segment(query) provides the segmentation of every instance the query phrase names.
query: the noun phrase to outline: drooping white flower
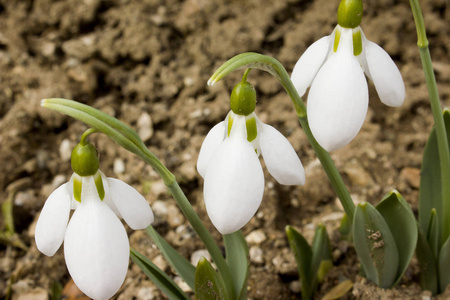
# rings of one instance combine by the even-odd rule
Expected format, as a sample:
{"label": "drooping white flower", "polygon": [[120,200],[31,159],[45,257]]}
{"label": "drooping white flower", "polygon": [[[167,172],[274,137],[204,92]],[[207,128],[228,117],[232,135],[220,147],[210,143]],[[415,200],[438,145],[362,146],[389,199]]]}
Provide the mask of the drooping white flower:
{"label": "drooping white flower", "polygon": [[231,110],[226,119],[213,127],[206,137],[201,148],[197,164],[197,168],[200,174],[204,179],[204,195],[207,212],[214,226],[223,234],[233,233],[243,227],[253,216],[261,203],[264,190],[264,176],[258,156],[261,154],[271,175],[280,183],[286,185],[302,185],[305,181],[304,169],[295,151],[288,141],[281,133],[271,126],[265,124],[258,119],[254,112],[246,116],[236,114]]}
{"label": "drooping white flower", "polygon": [[[320,145],[328,151],[336,150],[348,144],[357,134],[363,125],[368,106],[368,89],[364,74],[373,81],[381,101],[388,106],[398,107],[403,103],[405,96],[405,89],[401,74],[392,59],[381,47],[367,39],[359,26],[352,26],[344,27],[338,24],[332,34],[322,38],[311,45],[300,58],[294,68],[291,78],[300,96],[304,95],[308,87],[310,87],[307,106],[308,120],[312,133]],[[361,15],[358,22],[354,23],[359,25]],[[351,23],[341,22],[347,25]]]}
{"label": "drooping white flower", "polygon": [[[116,293],[122,284],[127,273],[130,249],[127,234],[119,218],[123,218],[132,229],[145,229],[154,219],[152,211],[144,198],[133,188],[120,180],[109,178],[97,170],[94,175],[82,176],[74,173],[69,182],[62,185],[51,194],[44,205],[36,226],[35,237],[37,248],[44,254],[52,257],[64,241],[64,251],[67,268],[76,285],[87,295],[94,299],[109,299]],[[69,219],[71,209],[75,209],[73,216]]]}

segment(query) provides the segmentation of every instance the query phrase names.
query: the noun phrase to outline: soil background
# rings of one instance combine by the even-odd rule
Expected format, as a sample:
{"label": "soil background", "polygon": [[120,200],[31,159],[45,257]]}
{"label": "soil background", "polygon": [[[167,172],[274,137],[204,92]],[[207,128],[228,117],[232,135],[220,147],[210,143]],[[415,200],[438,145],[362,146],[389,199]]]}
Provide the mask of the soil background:
{"label": "soil background", "polygon": [[[40,99],[55,97],[73,99],[93,106],[120,119],[137,130],[147,145],[177,177],[182,188],[214,237],[221,243],[220,236],[207,218],[202,195],[203,181],[196,171],[196,162],[201,144],[208,131],[229,112],[229,94],[242,75],[242,71],[235,72],[211,88],[206,85],[207,80],[220,65],[236,54],[252,51],[276,57],[290,72],[302,53],[316,40],[331,33],[336,23],[337,0],[241,1],[193,0],[58,0],[0,0],[0,204],[12,198],[16,233],[28,250],[0,243],[0,298],[25,299],[47,299],[53,284],[71,285],[61,248],[54,257],[46,257],[37,250],[34,240],[34,228],[42,206],[51,192],[71,177],[70,152],[87,126],[78,121],[40,107]],[[250,299],[300,299],[298,273],[284,231],[286,225],[294,225],[310,240],[317,223],[325,223],[333,246],[334,266],[320,286],[315,298],[320,299],[334,286],[349,278],[354,287],[343,299],[430,299],[430,293],[419,290],[419,267],[414,259],[398,287],[390,290],[379,289],[359,276],[359,265],[352,244],[340,239],[337,229],[343,213],[329,182],[298,123],[292,103],[276,79],[261,71],[253,70],[248,77],[258,93],[257,113],[260,119],[281,131],[294,146],[306,170],[306,185],[289,188],[278,184],[264,168],[266,184],[263,202],[256,215],[243,230],[250,247],[251,270],[248,293]],[[355,202],[368,201],[374,204],[395,187],[417,212],[421,158],[428,134],[433,124],[424,77],[416,44],[417,38],[408,0],[365,0],[364,17],[361,26],[367,38],[379,44],[392,56],[402,73],[406,88],[406,101],[400,108],[390,108],[380,102],[372,83],[369,83],[370,102],[365,124],[355,140],[332,156],[346,183]],[[133,186],[145,196],[155,213],[155,228],[189,260],[205,253],[202,246],[156,173],[140,159],[120,148],[103,135],[97,134],[90,138],[100,151],[101,169],[107,176],[120,178]],[[422,4],[442,106],[450,106],[450,0],[423,0]],[[165,298],[136,266],[131,262],[127,278],[116,299],[157,299]],[[151,259],[171,276],[179,280],[144,231],[132,231],[127,228],[132,246]],[[3,216],[0,220],[0,230],[4,227]]]}

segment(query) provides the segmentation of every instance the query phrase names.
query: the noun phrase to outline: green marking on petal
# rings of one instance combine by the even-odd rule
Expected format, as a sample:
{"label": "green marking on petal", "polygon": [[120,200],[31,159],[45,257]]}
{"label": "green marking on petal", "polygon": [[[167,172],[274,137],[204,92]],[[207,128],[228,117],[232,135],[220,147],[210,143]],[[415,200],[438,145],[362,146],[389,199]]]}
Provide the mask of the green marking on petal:
{"label": "green marking on petal", "polygon": [[353,52],[354,56],[357,56],[361,54],[362,50],[362,42],[361,31],[359,30],[355,32],[353,32]]}
{"label": "green marking on petal", "polygon": [[105,196],[105,192],[103,184],[103,181],[100,172],[97,172],[94,176],[94,180],[97,190],[99,196],[102,202]]}
{"label": "green marking on petal", "polygon": [[335,31],[335,36],[333,50],[335,52],[337,51],[341,35],[341,32],[337,27]]}
{"label": "green marking on petal", "polygon": [[254,116],[251,116],[246,118],[247,139],[250,143],[251,142],[257,137],[257,129],[256,120]]}
{"label": "green marking on petal", "polygon": [[77,176],[74,176],[73,179],[73,194],[76,201],[81,202],[82,183],[81,177]]}
{"label": "green marking on petal", "polygon": [[228,118],[228,128],[227,135],[229,138],[231,131],[234,120],[231,114],[230,114]]}

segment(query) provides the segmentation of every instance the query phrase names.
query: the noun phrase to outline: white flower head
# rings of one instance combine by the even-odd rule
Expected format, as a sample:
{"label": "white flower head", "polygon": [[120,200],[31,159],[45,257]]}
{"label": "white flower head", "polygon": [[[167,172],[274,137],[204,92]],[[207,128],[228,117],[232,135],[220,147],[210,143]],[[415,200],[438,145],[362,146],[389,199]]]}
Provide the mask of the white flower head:
{"label": "white flower head", "polygon": [[[359,25],[362,15],[362,2],[358,0],[343,0],[339,6],[338,15],[338,24],[331,35],[321,38],[310,46],[295,65],[291,78],[300,96],[304,95],[308,87],[310,87],[307,106],[308,119],[313,135],[321,146],[328,151],[336,150],[345,146],[355,137],[363,125],[368,106],[368,89],[364,74],[373,81],[381,101],[388,106],[398,107],[403,103],[405,96],[405,88],[400,72],[391,58],[380,46],[366,39],[364,34]],[[346,5],[354,10],[346,10]]]}
{"label": "white flower head", "polygon": [[[207,135],[201,147],[197,164],[198,171],[204,179],[204,195],[207,212],[214,226],[223,234],[233,233],[243,227],[253,217],[262,201],[264,189],[264,176],[258,156],[262,155],[270,173],[279,183],[287,185],[300,185],[305,183],[305,176],[303,167],[295,151],[289,142],[281,133],[271,126],[260,121],[253,111],[255,105],[251,105],[251,112],[244,110],[247,115],[239,114],[232,111],[239,111],[233,104],[233,93],[232,95],[232,108],[225,120],[213,127]],[[250,84],[242,82],[240,84]]]}
{"label": "white flower head", "polygon": [[[75,153],[81,142],[72,153],[72,165],[75,172],[68,183],[63,184],[50,195],[43,208],[36,226],[35,237],[37,247],[44,255],[53,256],[64,241],[64,252],[67,268],[76,285],[88,296],[94,299],[109,299],[116,293],[122,284],[127,273],[130,249],[127,234],[119,218],[123,218],[132,229],[144,229],[154,221],[153,213],[145,198],[129,185],[119,180],[107,177],[98,170],[98,157],[95,163],[96,151],[92,144],[87,144],[88,150]],[[73,216],[69,219],[71,209],[75,209]]]}

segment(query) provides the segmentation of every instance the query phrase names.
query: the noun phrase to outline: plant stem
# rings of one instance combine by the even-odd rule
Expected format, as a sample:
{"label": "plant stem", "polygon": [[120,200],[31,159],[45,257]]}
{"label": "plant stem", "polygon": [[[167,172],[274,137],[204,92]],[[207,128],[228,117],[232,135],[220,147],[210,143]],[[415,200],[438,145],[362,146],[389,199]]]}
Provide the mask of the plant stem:
{"label": "plant stem", "polygon": [[329,153],[321,147],[314,137],[309,126],[308,119],[307,121],[306,107],[304,103],[294,87],[292,82],[283,67],[285,75],[281,76],[281,82],[294,104],[299,121],[312,147],[320,161],[327,175],[334,190],[339,198],[350,223],[352,224],[355,210],[355,205],[346,186]]}
{"label": "plant stem", "polygon": [[442,242],[445,242],[450,235],[450,184],[447,183],[450,178],[450,158],[449,147],[447,139],[447,135],[443,118],[441,106],[435,77],[428,45],[423,17],[418,0],[410,0],[410,3],[412,10],[417,31],[418,39],[417,43],[424,72],[430,100],[431,108],[435,124],[441,170],[442,202],[443,207]]}
{"label": "plant stem", "polygon": [[80,144],[82,145],[86,145],[86,140],[89,135],[93,133],[97,132],[94,128],[90,128],[86,130],[82,135],[80,140]]}

